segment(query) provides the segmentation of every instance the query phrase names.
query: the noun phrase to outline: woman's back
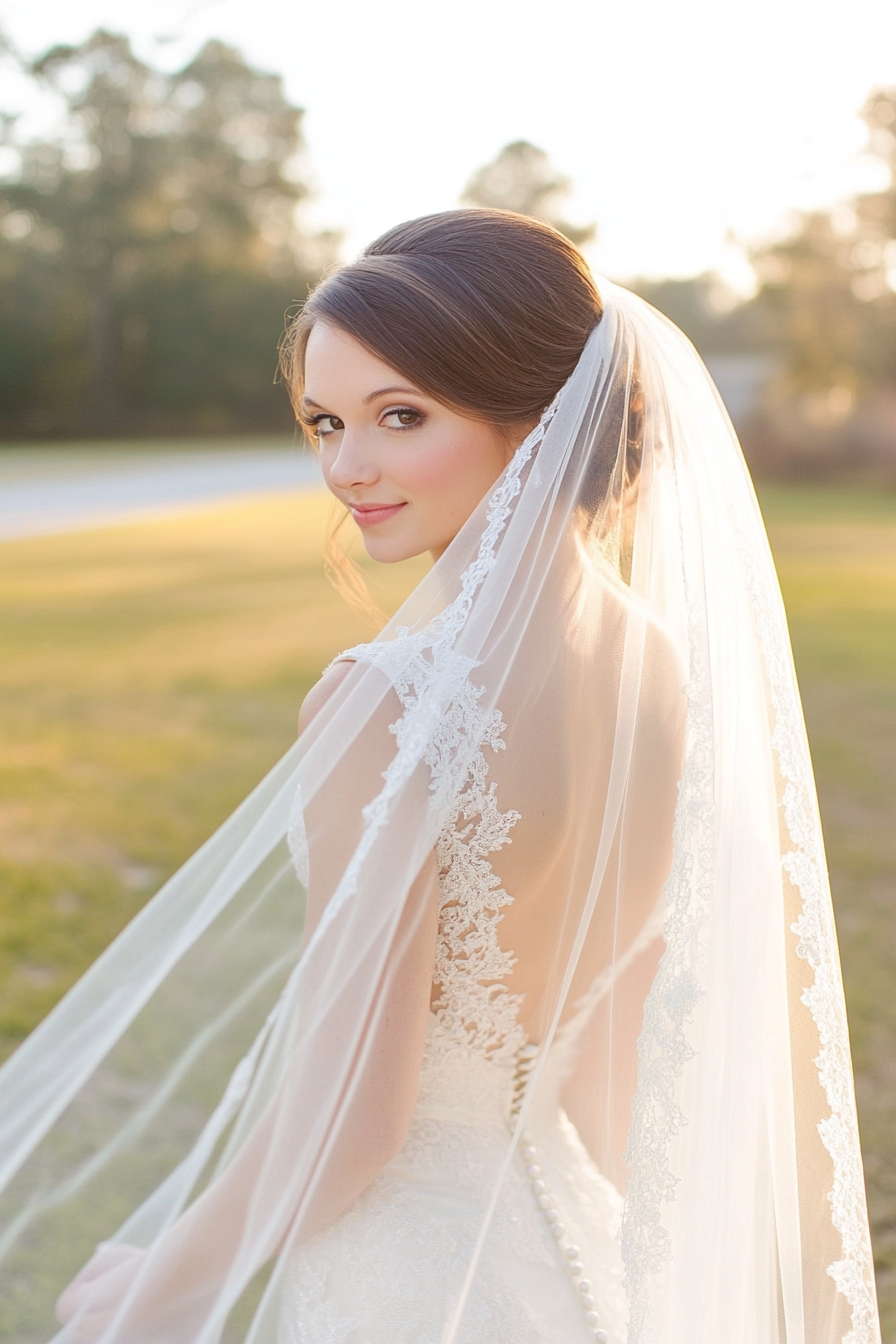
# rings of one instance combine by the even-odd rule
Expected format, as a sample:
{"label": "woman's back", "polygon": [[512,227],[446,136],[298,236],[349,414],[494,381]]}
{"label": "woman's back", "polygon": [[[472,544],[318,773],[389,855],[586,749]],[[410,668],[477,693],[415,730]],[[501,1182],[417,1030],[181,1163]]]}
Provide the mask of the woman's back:
{"label": "woman's back", "polygon": [[[537,1042],[548,1032],[558,991],[557,968],[568,966],[581,921],[584,933],[561,1019],[565,1020],[596,979],[637,941],[656,912],[671,862],[673,822],[683,747],[683,671],[668,636],[621,586],[577,560],[567,577],[566,604],[545,602],[527,628],[498,702],[505,720],[504,749],[488,758],[489,777],[501,806],[517,814],[507,845],[491,856],[492,869],[512,901],[504,911],[499,933],[500,945],[515,956],[511,988],[523,997],[519,1015],[530,1040]],[[613,776],[614,755],[618,762],[623,658],[625,641],[643,644],[639,685],[628,708],[632,733],[625,780]],[[618,818],[608,826],[608,806],[618,806]]]}
{"label": "woman's back", "polygon": [[[598,901],[609,913],[589,920],[586,910],[607,801],[613,741],[596,753],[593,734],[583,750],[582,716],[594,727],[596,708],[619,701],[619,642],[632,609],[624,594],[591,574],[588,629],[552,606],[526,629],[494,712],[484,715],[447,823],[436,841],[438,913],[431,1003],[413,1113],[402,1149],[352,1209],[295,1254],[283,1319],[283,1340],[293,1344],[322,1344],[318,1323],[325,1318],[369,1344],[413,1344],[440,1329],[443,1295],[463,1296],[463,1281],[445,1268],[473,1253],[486,1217],[491,1225],[457,1338],[507,1344],[570,1344],[579,1339],[623,1341],[625,1304],[617,1239],[622,1198],[586,1150],[564,1107],[563,1091],[586,1066],[581,1054],[601,1049],[592,1028],[628,950],[656,939],[655,911],[670,853],[674,787],[680,763],[680,678],[666,638],[650,624],[644,693],[657,702],[649,714],[654,788],[630,790],[641,805],[627,823],[644,829],[636,852],[651,851],[650,862],[635,862],[622,823]],[[559,1031],[551,1031],[550,1005],[557,1000],[556,967],[567,964],[579,920],[587,931]],[[493,1174],[522,1107],[528,1110],[525,1133],[492,1212]],[[470,703],[489,671],[486,659],[448,712],[460,737],[471,722]],[[376,658],[383,646],[351,650],[354,659]],[[414,703],[418,687],[401,687],[406,706]],[[652,731],[665,714],[666,733]],[[549,1031],[551,1048],[538,1048]]]}

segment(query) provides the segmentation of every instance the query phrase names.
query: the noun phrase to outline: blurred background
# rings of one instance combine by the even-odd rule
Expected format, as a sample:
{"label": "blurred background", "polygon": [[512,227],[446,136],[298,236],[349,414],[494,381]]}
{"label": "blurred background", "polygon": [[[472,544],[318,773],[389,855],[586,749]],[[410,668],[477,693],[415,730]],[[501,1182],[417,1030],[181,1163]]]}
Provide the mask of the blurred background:
{"label": "blurred background", "polygon": [[[783,0],[596,3],[592,0],[459,0],[439,12],[414,0],[340,0],[287,11],[273,0],[82,0],[0,4],[0,921],[0,1058],[7,1055],[155,889],[222,820],[292,740],[300,700],[333,654],[371,632],[326,582],[321,557],[330,511],[313,458],[302,449],[275,366],[282,325],[323,271],[398,220],[467,203],[506,207],[547,218],[580,245],[597,272],[632,286],[686,330],[711,369],[745,445],[781,574],[817,772],[840,932],[886,1341],[896,1341],[896,363],[896,7],[888,0]],[[421,575],[423,561],[375,572],[360,558],[378,604],[390,612]]]}

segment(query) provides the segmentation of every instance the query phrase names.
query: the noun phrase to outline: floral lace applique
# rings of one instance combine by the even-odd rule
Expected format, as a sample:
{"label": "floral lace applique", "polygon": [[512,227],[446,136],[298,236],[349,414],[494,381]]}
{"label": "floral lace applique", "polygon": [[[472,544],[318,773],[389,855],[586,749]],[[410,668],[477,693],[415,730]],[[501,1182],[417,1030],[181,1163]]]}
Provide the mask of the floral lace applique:
{"label": "floral lace applique", "polygon": [[[491,868],[488,856],[510,841],[510,830],[519,818],[517,811],[500,812],[497,804],[495,784],[486,785],[487,764],[481,749],[472,761],[467,784],[461,792],[456,820],[442,831],[436,849],[440,872],[440,916],[434,976],[441,993],[433,1006],[439,1026],[435,1041],[460,1042],[492,1058],[510,1059],[525,1041],[525,1034],[517,1021],[521,997],[507,992],[503,982],[515,965],[514,953],[502,950],[497,940],[502,908],[513,902]],[[505,746],[499,734],[505,726],[499,715],[491,715],[484,744],[497,751]]]}
{"label": "floral lace applique", "polygon": [[[514,899],[501,887],[488,858],[511,840],[510,833],[520,813],[499,810],[495,783],[487,783],[488,766],[483,749],[503,751],[505,723],[499,711],[485,712],[479,703],[484,689],[472,686],[465,666],[425,756],[433,775],[433,792],[441,793],[450,785],[454,794],[449,821],[440,834],[435,848],[439,867],[440,914],[433,979],[440,992],[433,1006],[437,1025],[429,1044],[438,1053],[460,1044],[496,1061],[511,1061],[527,1038],[517,1019],[521,997],[510,993],[503,982],[515,966],[515,954],[502,950],[497,939],[502,910]],[[373,662],[388,674],[406,712],[418,702],[414,659],[395,659],[395,644],[357,646],[342,656]]]}

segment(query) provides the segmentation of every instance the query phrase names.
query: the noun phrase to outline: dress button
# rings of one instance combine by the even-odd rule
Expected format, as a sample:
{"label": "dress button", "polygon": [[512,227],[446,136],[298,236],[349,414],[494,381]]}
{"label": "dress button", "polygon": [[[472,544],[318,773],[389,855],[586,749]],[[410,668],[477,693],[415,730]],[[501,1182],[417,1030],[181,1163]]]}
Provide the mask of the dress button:
{"label": "dress button", "polygon": [[537,1178],[532,1180],[532,1189],[536,1196],[539,1196],[544,1194],[547,1188],[545,1182],[542,1180]]}
{"label": "dress button", "polygon": [[595,1303],[595,1299],[590,1293],[582,1294],[581,1302],[583,1307],[586,1311],[594,1309]]}
{"label": "dress button", "polygon": [[598,1327],[600,1323],[600,1319],[596,1311],[591,1310],[586,1313],[586,1321],[589,1326],[593,1328]]}
{"label": "dress button", "polygon": [[566,1247],[564,1253],[567,1259],[571,1260],[575,1260],[579,1258],[580,1252],[578,1246],[571,1245]]}
{"label": "dress button", "polygon": [[594,1332],[596,1344],[608,1344],[609,1340],[609,1336],[606,1330],[602,1329],[596,1329]]}

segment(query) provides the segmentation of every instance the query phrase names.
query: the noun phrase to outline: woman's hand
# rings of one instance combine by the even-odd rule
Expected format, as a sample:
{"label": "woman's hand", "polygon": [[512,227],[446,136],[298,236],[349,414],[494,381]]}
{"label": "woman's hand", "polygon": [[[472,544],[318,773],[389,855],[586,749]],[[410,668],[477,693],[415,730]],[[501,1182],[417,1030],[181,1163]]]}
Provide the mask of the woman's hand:
{"label": "woman's hand", "polygon": [[65,1326],[76,1317],[71,1337],[80,1344],[89,1344],[98,1339],[113,1319],[137,1274],[144,1256],[143,1249],[123,1244],[100,1243],[94,1254],[63,1292],[56,1303],[56,1315],[59,1322]]}

